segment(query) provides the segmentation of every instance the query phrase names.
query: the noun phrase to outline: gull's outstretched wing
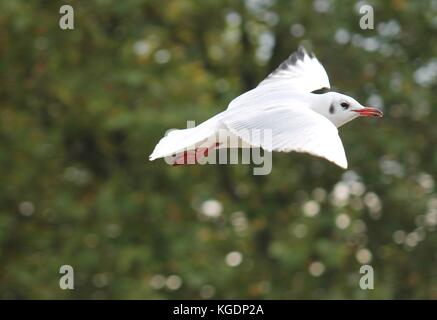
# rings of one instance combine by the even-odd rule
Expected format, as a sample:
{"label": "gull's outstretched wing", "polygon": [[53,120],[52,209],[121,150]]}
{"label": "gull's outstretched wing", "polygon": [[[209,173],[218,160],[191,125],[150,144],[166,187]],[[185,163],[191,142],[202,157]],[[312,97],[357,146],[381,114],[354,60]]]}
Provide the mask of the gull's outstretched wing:
{"label": "gull's outstretched wing", "polygon": [[317,59],[313,53],[308,54],[304,48],[300,46],[297,51],[291,54],[288,59],[281,63],[277,69],[273,71],[270,75],[258,85],[261,86],[268,84],[274,85],[283,82],[287,82],[290,90],[304,92],[323,91],[331,88],[328,76],[323,66]]}
{"label": "gull's outstretched wing", "polygon": [[222,121],[231,132],[239,137],[245,142],[255,147],[261,147],[268,151],[279,151],[288,152],[293,151],[306,153],[325,158],[330,161],[345,169],[347,168],[347,161],[344,149],[336,127],[326,118],[306,107],[298,105],[293,107],[281,105],[271,105],[263,108],[262,112],[258,109],[255,110],[249,107],[239,109],[239,112],[233,112]]}

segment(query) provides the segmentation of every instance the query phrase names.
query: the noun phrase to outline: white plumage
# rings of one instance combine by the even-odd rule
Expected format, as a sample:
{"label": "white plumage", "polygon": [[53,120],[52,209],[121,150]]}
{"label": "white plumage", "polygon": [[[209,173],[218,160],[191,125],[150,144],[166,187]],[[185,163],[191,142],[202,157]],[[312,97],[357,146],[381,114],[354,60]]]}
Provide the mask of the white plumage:
{"label": "white plumage", "polygon": [[[336,128],[359,116],[382,116],[382,112],[377,109],[364,107],[352,98],[336,92],[329,92],[330,84],[326,71],[314,55],[306,53],[305,48],[301,47],[255,88],[237,97],[229,104],[228,109],[193,128],[173,131],[161,139],[150,156],[150,160],[177,154],[182,154],[187,150],[194,150],[206,142],[216,139],[218,147],[236,147],[227,145],[227,141],[220,141],[219,131],[224,130],[235,136],[246,146],[261,147],[269,151],[296,152],[303,152],[324,158],[343,168],[347,168],[347,162],[345,152]],[[260,136],[250,132],[270,132],[272,140],[267,142]]]}
{"label": "white plumage", "polygon": [[274,82],[276,83],[280,83],[286,80],[291,90],[294,90],[304,92],[311,92],[323,88],[331,88],[328,76],[324,68],[314,55],[315,54],[308,54],[304,48],[300,47],[297,52],[290,55],[288,59],[281,63],[278,68],[273,71],[268,77],[259,84],[260,86]]}

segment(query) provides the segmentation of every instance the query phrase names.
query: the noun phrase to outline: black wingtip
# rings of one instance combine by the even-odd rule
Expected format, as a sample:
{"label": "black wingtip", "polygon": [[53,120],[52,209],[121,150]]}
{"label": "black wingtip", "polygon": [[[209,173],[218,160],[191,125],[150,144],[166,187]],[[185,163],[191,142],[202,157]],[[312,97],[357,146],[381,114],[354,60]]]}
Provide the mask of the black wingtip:
{"label": "black wingtip", "polygon": [[317,94],[323,94],[327,93],[331,91],[329,88],[325,87],[321,88],[316,90],[314,90],[310,93]]}
{"label": "black wingtip", "polygon": [[[309,56],[310,58],[314,58],[315,56],[312,52],[308,53],[308,52],[303,45],[300,45],[297,50],[290,54],[290,56],[284,61],[272,72],[269,75],[266,79],[270,77],[283,70],[287,70],[291,66],[292,66],[296,65],[299,60],[302,61],[305,59],[305,56]],[[320,92],[316,92],[314,93],[318,93]]]}
{"label": "black wingtip", "polygon": [[311,58],[315,58],[315,55],[313,51],[310,51],[306,49],[303,45],[300,45],[298,48],[297,53],[302,60],[304,56],[307,55]]}
{"label": "black wingtip", "polygon": [[282,67],[286,67],[286,65],[292,65],[296,64],[298,60],[303,60],[305,56],[307,53],[306,49],[302,46],[299,46],[297,50],[291,54],[285,62],[287,63],[285,64],[283,64]]}
{"label": "black wingtip", "polygon": [[298,50],[297,51],[297,58],[299,59],[303,59],[306,54],[306,50],[305,49],[303,46],[299,46]]}

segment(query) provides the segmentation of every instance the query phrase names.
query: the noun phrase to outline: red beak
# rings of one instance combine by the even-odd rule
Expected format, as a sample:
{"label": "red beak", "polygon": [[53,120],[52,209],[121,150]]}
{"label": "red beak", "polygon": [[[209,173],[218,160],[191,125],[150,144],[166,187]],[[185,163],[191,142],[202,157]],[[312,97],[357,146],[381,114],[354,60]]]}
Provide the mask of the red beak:
{"label": "red beak", "polygon": [[380,110],[375,108],[369,107],[365,107],[365,108],[357,110],[352,110],[355,112],[359,113],[360,116],[364,116],[369,117],[369,116],[374,117],[383,117],[383,112]]}

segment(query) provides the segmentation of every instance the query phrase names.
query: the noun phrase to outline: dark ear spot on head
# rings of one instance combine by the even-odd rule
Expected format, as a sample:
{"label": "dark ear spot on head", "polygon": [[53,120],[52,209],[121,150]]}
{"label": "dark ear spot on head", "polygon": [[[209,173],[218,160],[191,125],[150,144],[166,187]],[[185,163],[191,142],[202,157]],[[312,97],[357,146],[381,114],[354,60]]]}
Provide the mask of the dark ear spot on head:
{"label": "dark ear spot on head", "polygon": [[329,110],[330,114],[333,114],[335,110],[334,106],[335,105],[331,104]]}

